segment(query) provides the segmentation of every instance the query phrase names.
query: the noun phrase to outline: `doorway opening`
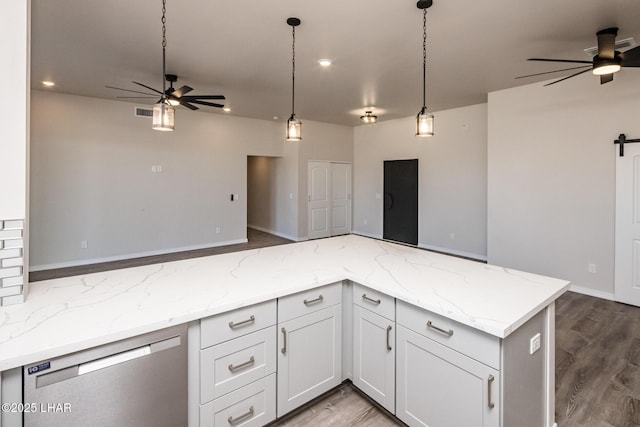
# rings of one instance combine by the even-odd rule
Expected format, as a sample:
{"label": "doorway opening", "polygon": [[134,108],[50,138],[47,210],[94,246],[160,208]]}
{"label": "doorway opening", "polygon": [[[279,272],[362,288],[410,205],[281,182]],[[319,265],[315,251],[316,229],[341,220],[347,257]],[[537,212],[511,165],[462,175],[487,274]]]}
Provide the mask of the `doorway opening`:
{"label": "doorway opening", "polygon": [[415,245],[418,243],[418,158],[409,160],[402,160],[384,161],[384,199],[383,238],[389,240]]}

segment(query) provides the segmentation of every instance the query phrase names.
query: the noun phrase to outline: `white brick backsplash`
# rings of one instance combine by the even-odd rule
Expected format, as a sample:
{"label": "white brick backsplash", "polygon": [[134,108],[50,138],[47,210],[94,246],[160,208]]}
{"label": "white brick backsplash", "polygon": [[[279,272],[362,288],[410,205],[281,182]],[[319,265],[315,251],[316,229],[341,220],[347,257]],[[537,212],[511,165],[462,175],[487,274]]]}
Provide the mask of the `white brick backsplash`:
{"label": "white brick backsplash", "polygon": [[24,227],[24,221],[22,220],[4,220],[3,223],[3,228],[4,230],[17,229],[23,229]]}
{"label": "white brick backsplash", "polygon": [[0,297],[6,297],[11,296],[18,295],[22,293],[22,286],[16,286],[12,287],[0,288]]}
{"label": "white brick backsplash", "polygon": [[4,240],[4,249],[17,248],[22,248],[24,247],[24,243],[22,238],[17,239]]}
{"label": "white brick backsplash", "polygon": [[0,269],[0,278],[4,278],[16,276],[21,276],[22,274],[22,267],[20,266],[21,267],[16,267],[6,268]]}
{"label": "white brick backsplash", "polygon": [[0,250],[0,261],[1,259],[12,258],[21,257],[22,255],[22,250],[21,248],[18,248],[14,249],[8,249]]}
{"label": "white brick backsplash", "polygon": [[24,258],[21,257],[17,258],[12,258],[2,259],[1,262],[1,268],[18,267],[19,265],[19,267],[23,266],[23,259]]}
{"label": "white brick backsplash", "polygon": [[20,229],[12,229],[10,230],[1,230],[0,233],[0,239],[6,240],[7,239],[14,239],[21,238],[22,236],[22,230]]}
{"label": "white brick backsplash", "polygon": [[0,305],[4,306],[8,306],[11,305],[24,303],[24,294],[19,294],[21,295],[17,295],[6,297],[1,298],[2,304]]}
{"label": "white brick backsplash", "polygon": [[23,276],[15,276],[17,277],[12,277],[0,279],[1,284],[2,282],[2,287],[16,286],[20,286],[23,285],[24,279],[23,281]]}

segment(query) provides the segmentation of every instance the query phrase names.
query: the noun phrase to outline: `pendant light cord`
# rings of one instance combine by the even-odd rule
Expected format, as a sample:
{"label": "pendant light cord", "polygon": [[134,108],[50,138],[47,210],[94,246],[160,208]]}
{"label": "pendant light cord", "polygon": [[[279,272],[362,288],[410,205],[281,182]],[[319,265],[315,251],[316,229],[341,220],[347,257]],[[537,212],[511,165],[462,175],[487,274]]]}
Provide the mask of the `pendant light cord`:
{"label": "pendant light cord", "polygon": [[167,46],[166,37],[166,0],[163,0],[162,15],[161,21],[162,23],[162,50],[163,54],[162,61],[162,72],[163,92],[161,98],[164,99],[166,98],[166,44]]}
{"label": "pendant light cord", "polygon": [[426,20],[427,10],[425,7],[423,10],[423,108],[426,108],[426,42],[427,38],[426,25]]}
{"label": "pendant light cord", "polygon": [[295,112],[295,107],[294,109],[295,103],[295,26],[292,26],[292,116],[295,115],[294,110]]}

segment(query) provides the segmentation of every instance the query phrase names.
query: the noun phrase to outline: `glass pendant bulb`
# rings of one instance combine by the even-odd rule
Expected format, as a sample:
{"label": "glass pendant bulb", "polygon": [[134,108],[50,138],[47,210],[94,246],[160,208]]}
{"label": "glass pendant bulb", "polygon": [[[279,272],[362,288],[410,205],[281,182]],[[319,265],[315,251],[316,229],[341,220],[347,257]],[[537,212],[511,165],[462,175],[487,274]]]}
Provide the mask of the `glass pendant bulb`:
{"label": "glass pendant bulb", "polygon": [[154,104],[153,109],[153,120],[152,129],[156,130],[165,131],[175,131],[175,111],[173,107],[162,98],[158,103]]}
{"label": "glass pendant bulb", "polygon": [[301,141],[302,138],[301,133],[301,126],[302,122],[296,119],[295,115],[293,113],[287,122],[286,135],[286,141]]}
{"label": "glass pendant bulb", "polygon": [[434,116],[427,109],[424,105],[416,117],[416,136],[421,137],[429,137],[434,135]]}

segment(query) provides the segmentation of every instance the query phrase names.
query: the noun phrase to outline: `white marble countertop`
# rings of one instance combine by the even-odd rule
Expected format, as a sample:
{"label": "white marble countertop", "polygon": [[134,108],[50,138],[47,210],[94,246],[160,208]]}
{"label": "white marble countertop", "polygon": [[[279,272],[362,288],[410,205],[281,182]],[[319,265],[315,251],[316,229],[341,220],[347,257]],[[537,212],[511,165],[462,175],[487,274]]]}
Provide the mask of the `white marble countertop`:
{"label": "white marble countertop", "polygon": [[353,281],[499,337],[504,338],[553,301],[568,289],[570,282],[485,264],[354,235],[348,235],[260,249],[90,274],[32,283],[27,300],[24,304],[0,308],[0,371],[206,317],[248,305],[346,279]]}

